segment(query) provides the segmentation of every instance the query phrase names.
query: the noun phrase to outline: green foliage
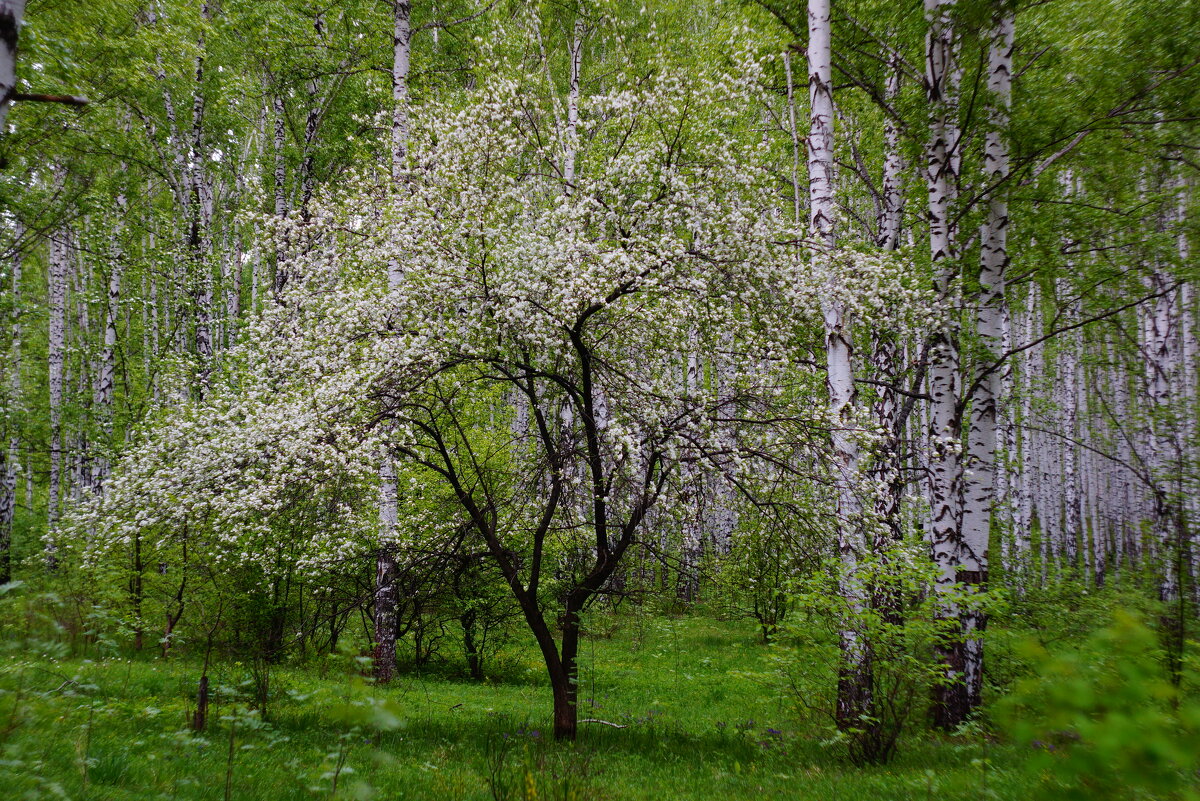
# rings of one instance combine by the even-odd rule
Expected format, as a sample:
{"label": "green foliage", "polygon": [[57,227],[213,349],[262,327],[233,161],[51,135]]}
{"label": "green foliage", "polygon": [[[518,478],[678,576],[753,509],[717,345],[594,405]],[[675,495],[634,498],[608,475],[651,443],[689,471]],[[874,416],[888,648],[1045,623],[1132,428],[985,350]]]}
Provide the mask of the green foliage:
{"label": "green foliage", "polygon": [[[280,801],[321,798],[489,799],[530,797],[530,780],[539,799],[742,799],[785,798],[807,801],[849,798],[977,801],[988,787],[1003,801],[1025,798],[1014,750],[972,738],[951,744],[916,737],[888,767],[850,768],[789,712],[779,693],[774,650],[759,644],[755,625],[686,618],[645,617],[638,640],[630,617],[596,614],[590,625],[614,632],[585,649],[580,678],[583,716],[623,725],[583,724],[577,745],[554,744],[547,726],[550,706],[539,655],[527,644],[513,644],[504,652],[514,669],[501,680],[482,684],[431,674],[401,677],[384,689],[360,678],[366,668],[355,655],[335,655],[275,668],[277,694],[269,721],[249,707],[253,689],[242,685],[248,668],[222,662],[213,664],[213,708],[208,731],[198,734],[185,727],[201,665],[181,652],[168,661],[141,657],[94,660],[33,656],[0,662],[0,785],[14,797],[56,798],[54,786],[67,798],[148,799],[222,799],[228,777],[233,799]],[[986,773],[975,761],[989,759]]]}
{"label": "green foliage", "polygon": [[[828,744],[840,746],[855,763],[885,763],[893,757],[903,732],[923,712],[932,689],[945,678],[937,648],[955,635],[955,621],[941,613],[948,598],[935,590],[936,572],[925,556],[921,542],[909,542],[862,561],[849,576],[840,564],[832,564],[803,581],[792,599],[797,613],[786,629],[791,650],[783,659],[792,699],[801,715],[828,732]],[[841,642],[846,631],[854,634],[862,654],[861,678],[870,699],[856,721],[843,721],[839,728],[836,708],[839,674],[846,666]],[[984,597],[959,597],[958,603],[985,603]]]}
{"label": "green foliage", "polygon": [[714,561],[715,577],[711,591],[713,603],[728,614],[753,618],[758,624],[764,642],[770,642],[785,623],[792,603],[791,585],[796,579],[813,571],[815,559],[805,558],[812,545],[796,531],[790,530],[767,517],[749,510],[743,519],[737,547],[725,557]]}
{"label": "green foliage", "polygon": [[1200,798],[1196,771],[1200,763],[1200,698],[1182,697],[1169,680],[1156,634],[1138,615],[1118,610],[1109,624],[1095,632],[1076,647],[1050,652],[1032,639],[1026,645],[1026,656],[1034,666],[1034,674],[1018,683],[1012,695],[1002,701],[999,714],[1018,744],[1029,750],[1023,766],[1034,785],[1036,798],[1123,799],[1134,797]]}

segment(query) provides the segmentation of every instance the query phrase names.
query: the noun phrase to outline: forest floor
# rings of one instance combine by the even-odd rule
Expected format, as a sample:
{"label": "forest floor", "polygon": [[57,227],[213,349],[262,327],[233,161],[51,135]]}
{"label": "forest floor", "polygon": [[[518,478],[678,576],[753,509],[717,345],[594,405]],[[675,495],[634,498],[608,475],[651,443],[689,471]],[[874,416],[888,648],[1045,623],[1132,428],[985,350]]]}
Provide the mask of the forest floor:
{"label": "forest floor", "polygon": [[7,798],[129,799],[280,799],[341,798],[414,799],[810,799],[860,801],[875,799],[1023,799],[1017,749],[980,736],[938,737],[919,730],[903,740],[898,757],[886,766],[861,768],[849,764],[818,725],[803,720],[780,692],[775,650],[762,644],[752,625],[693,618],[643,618],[585,642],[581,670],[581,718],[598,718],[627,728],[583,722],[578,743],[563,746],[549,739],[550,697],[535,650],[509,649],[496,679],[480,683],[453,677],[448,670],[403,673],[385,689],[361,680],[353,659],[330,657],[272,670],[266,722],[244,705],[254,688],[254,671],[239,663],[213,663],[209,728],[200,736],[187,729],[201,664],[184,659],[59,659],[22,656],[0,670],[0,781]]}

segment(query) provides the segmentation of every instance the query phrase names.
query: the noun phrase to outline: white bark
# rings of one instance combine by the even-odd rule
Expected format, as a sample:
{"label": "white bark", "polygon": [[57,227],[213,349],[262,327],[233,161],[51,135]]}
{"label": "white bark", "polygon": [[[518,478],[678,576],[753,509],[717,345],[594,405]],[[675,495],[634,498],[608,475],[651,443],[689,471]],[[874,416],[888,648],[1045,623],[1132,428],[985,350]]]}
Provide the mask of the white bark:
{"label": "white bark", "polygon": [[[92,479],[92,490],[97,493],[102,493],[109,468],[108,450],[111,446],[112,424],[112,411],[116,365],[117,328],[119,311],[121,281],[124,257],[120,244],[121,225],[113,232],[113,246],[108,277],[103,346],[97,374],[94,396],[94,406],[100,421],[100,429],[106,437],[96,457]],[[125,210],[125,200],[122,194],[117,200],[118,211],[123,214]]]}
{"label": "white bark", "polygon": [[[858,450],[854,435],[855,388],[852,369],[852,335],[841,283],[832,260],[836,244],[834,182],[834,106],[832,92],[832,64],[830,0],[808,0],[808,76],[810,107],[809,135],[807,139],[810,238],[814,241],[813,272],[825,278],[822,301],[830,419],[832,427],[833,463],[836,498],[837,547],[842,567],[840,591],[854,614],[865,608],[865,592],[857,569],[865,548],[859,504],[855,493],[858,470]],[[855,623],[844,627],[840,634],[842,660],[837,703],[838,721],[844,725],[862,725],[861,717],[870,711],[870,685],[867,673],[868,647]]]}
{"label": "white bark", "polygon": [[[886,250],[895,250],[899,248],[904,203],[902,182],[904,165],[901,151],[900,128],[895,119],[887,114],[884,124],[884,163],[882,181],[882,211],[879,223],[879,245]],[[893,106],[899,96],[901,86],[902,70],[898,55],[893,53],[885,86],[885,100]]]}
{"label": "white bark", "polygon": [[11,96],[16,90],[15,66],[17,53],[17,44],[26,4],[25,0],[0,0],[0,138],[7,133],[7,115],[11,100]]}
{"label": "white bark", "polygon": [[[735,503],[733,464],[728,455],[734,451],[736,446],[736,430],[731,422],[718,422],[718,434],[723,452],[720,464],[722,475],[717,479],[712,501],[714,522],[712,529],[713,545],[715,552],[720,555],[728,554],[732,549],[733,536],[738,524],[738,513]],[[735,416],[736,411],[733,407],[733,366],[730,354],[732,347],[732,338],[728,332],[722,332],[715,367],[716,393],[719,417],[726,420]]]}
{"label": "white bark", "polygon": [[385,451],[381,454],[380,481],[380,544],[376,557],[376,577],[374,594],[375,632],[374,676],[379,683],[387,683],[392,678],[396,657],[396,645],[398,594],[396,582],[396,539],[398,520],[398,494],[394,464],[391,455]]}
{"label": "white bark", "polygon": [[393,181],[399,182],[403,176],[409,130],[408,83],[410,68],[411,36],[411,13],[412,3],[408,0],[395,0],[393,14],[392,125],[391,132],[392,154],[392,175]]}
{"label": "white bark", "polygon": [[70,257],[68,232],[64,229],[58,229],[50,234],[49,283],[48,375],[51,438],[50,443],[50,469],[47,512],[48,520],[48,532],[46,546],[46,559],[48,564],[54,566],[56,558],[55,530],[59,514],[62,466],[62,414],[65,358],[67,274]]}
{"label": "white bark", "polygon": [[[997,407],[1002,389],[1002,373],[991,367],[1003,349],[1004,310],[1006,303],[1005,274],[1009,259],[1007,246],[1008,218],[1007,191],[1003,184],[1009,174],[1009,157],[1006,139],[1011,98],[1011,78],[1014,22],[1010,11],[996,18],[989,51],[988,88],[989,129],[986,136],[984,173],[988,184],[1000,185],[989,197],[986,221],[981,232],[980,294],[976,306],[976,332],[978,343],[975,367],[990,371],[977,377],[971,403],[963,493],[962,529],[959,560],[960,578],[969,583],[986,584],[988,575],[988,548],[995,498],[994,482],[997,441]],[[978,705],[982,664],[969,658],[966,667],[969,704]],[[973,629],[981,623],[972,616],[963,621],[969,629],[964,633],[974,641]]]}
{"label": "white bark", "polygon": [[1060,354],[1060,380],[1062,387],[1061,431],[1062,437],[1063,492],[1064,562],[1069,571],[1077,570],[1079,564],[1080,550],[1085,542],[1082,524],[1081,491],[1078,447],[1074,441],[1078,439],[1079,361],[1075,348],[1078,344],[1074,337],[1064,337],[1064,347]]}
{"label": "white bark", "polygon": [[[190,140],[186,157],[185,184],[188,188],[188,249],[192,259],[191,291],[195,309],[195,348],[198,365],[196,390],[201,398],[208,394],[213,367],[213,282],[209,260],[212,248],[211,236],[214,211],[213,189],[207,172],[204,138],[205,98],[203,89],[206,53],[206,37],[201,32],[195,62]],[[211,17],[209,3],[201,3],[201,18],[206,23]]]}
{"label": "white bark", "polygon": [[[1184,530],[1188,537],[1188,566],[1194,604],[1200,604],[1200,531],[1200,486],[1196,477],[1196,464],[1191,445],[1195,443],[1198,430],[1197,419],[1198,368],[1197,359],[1200,354],[1200,342],[1197,337],[1196,314],[1196,295],[1192,282],[1184,282],[1180,287],[1179,301],[1180,375],[1182,409],[1181,422],[1177,434],[1177,449],[1181,457],[1179,470],[1182,481],[1180,491]],[[1186,224],[1188,211],[1188,184],[1181,180],[1177,185],[1176,226],[1176,247],[1180,265],[1186,269],[1190,266],[1191,251]]]}
{"label": "white bark", "polygon": [[[91,296],[92,271],[86,268],[80,256],[80,249],[76,246],[71,248],[69,292],[76,323],[67,326],[67,334],[64,387],[70,386],[71,353],[81,354],[75,378],[74,397],[80,399],[88,397],[94,371],[90,357],[92,342],[88,300]],[[68,467],[64,472],[66,479],[64,500],[78,501],[92,486],[90,442],[88,441],[90,409],[83,406],[81,418],[63,451],[70,456]],[[76,236],[87,240],[88,221],[85,217]]]}
{"label": "white bark", "polygon": [[[395,661],[396,639],[396,612],[398,601],[395,531],[398,520],[399,496],[392,456],[386,452],[382,454],[379,472],[381,541],[376,553],[375,608],[375,678],[383,684],[391,679]],[[399,185],[403,180],[409,130],[408,81],[410,66],[411,26],[411,1],[395,0],[393,8],[393,60],[392,83],[391,176],[394,184]],[[387,264],[388,289],[395,290],[404,279],[404,269],[398,259],[392,257]]]}
{"label": "white bark", "polygon": [[[1034,489],[1034,449],[1031,428],[1025,427],[1020,430],[1019,443],[1018,495],[1014,546],[1026,572],[1032,564],[1032,540]],[[1019,378],[1021,384],[1019,418],[1021,425],[1031,424],[1033,420],[1034,368],[1035,348],[1025,351],[1021,363]],[[1030,342],[1040,335],[1040,327],[1034,322],[1038,319],[1039,305],[1039,289],[1037,283],[1032,283],[1027,291],[1025,308],[1022,314],[1021,344]]]}
{"label": "white bark", "polygon": [[[986,546],[974,535],[972,550],[965,549],[962,534],[962,426],[958,311],[961,301],[961,287],[958,278],[958,255],[954,220],[961,160],[961,134],[957,123],[960,71],[957,61],[957,39],[952,18],[956,0],[924,0],[928,29],[926,48],[926,92],[933,119],[927,154],[928,221],[935,290],[947,311],[931,339],[929,377],[931,401],[930,441],[932,448],[930,471],[931,517],[929,531],[931,553],[938,571],[938,591],[947,592],[960,580],[972,586],[984,580]],[[948,682],[940,689],[934,712],[936,726],[951,729],[961,724],[977,703],[982,664],[981,622],[975,613],[946,603],[944,613],[959,618],[962,640],[944,650]],[[994,449],[994,405],[991,411],[992,453]]]}
{"label": "white bark", "polygon": [[833,441],[838,498],[839,525],[843,533],[839,548],[844,558],[852,559],[861,546],[849,532],[854,529],[858,512],[853,483],[857,465],[857,447],[852,434],[855,391],[852,369],[852,337],[841,286],[831,259],[836,243],[833,171],[833,134],[834,114],[831,73],[831,20],[828,0],[810,0],[808,8],[809,34],[808,59],[809,63],[810,129],[807,139],[811,238],[815,241],[814,272],[825,277],[825,290],[822,302],[824,320],[830,417],[834,427]]}
{"label": "white bark", "polygon": [[[927,152],[928,217],[935,290],[943,302],[952,307],[957,306],[957,295],[955,238],[951,217],[957,193],[958,141],[955,100],[958,87],[955,35],[950,14],[955,0],[924,0],[928,20],[926,92],[934,117],[932,136]],[[929,535],[933,558],[939,569],[939,586],[947,588],[957,580],[960,533],[960,446],[958,329],[954,311],[949,311],[932,341],[929,377],[931,404],[930,442],[932,447],[930,471],[931,518]]]}
{"label": "white bark", "polygon": [[576,173],[576,164],[578,144],[578,129],[582,51],[585,30],[582,18],[576,18],[570,52],[570,68],[565,148],[563,172],[566,194],[570,195],[574,188]]}
{"label": "white bark", "polygon": [[1172,403],[1172,386],[1176,382],[1179,359],[1178,342],[1175,329],[1175,292],[1170,291],[1172,280],[1165,268],[1153,259],[1148,266],[1145,282],[1147,289],[1158,296],[1142,308],[1142,355],[1145,361],[1145,390],[1148,402],[1148,423],[1145,434],[1145,460],[1155,486],[1150,499],[1150,515],[1153,522],[1153,546],[1161,565],[1160,593],[1162,600],[1174,600],[1177,596],[1179,583],[1175,537],[1171,519],[1170,503],[1167,497],[1168,474],[1174,466],[1169,454],[1174,445],[1170,422],[1170,410]]}
{"label": "white bark", "polygon": [[7,453],[0,455],[3,460],[3,471],[0,475],[0,586],[11,580],[11,535],[16,506],[17,479],[21,468],[20,462],[19,413],[21,402],[21,377],[22,355],[21,294],[22,254],[19,247],[24,234],[24,227],[18,220],[15,224],[14,241],[19,244],[11,262],[12,282],[11,344],[7,368],[8,373],[7,402],[4,408],[4,428],[9,434]]}
{"label": "white bark", "polygon": [[[1009,358],[1000,372],[1000,397],[1002,401],[997,407],[998,446],[1003,448],[1003,458],[997,458],[994,471],[995,489],[995,508],[998,518],[1002,521],[1000,542],[1002,565],[1011,582],[1017,563],[1015,558],[1016,498],[1018,481],[1016,473],[1017,442],[1013,414],[1014,410],[1013,393],[1013,359]],[[1007,302],[1002,308],[1001,351],[1008,353],[1013,346],[1013,329],[1011,316]]]}

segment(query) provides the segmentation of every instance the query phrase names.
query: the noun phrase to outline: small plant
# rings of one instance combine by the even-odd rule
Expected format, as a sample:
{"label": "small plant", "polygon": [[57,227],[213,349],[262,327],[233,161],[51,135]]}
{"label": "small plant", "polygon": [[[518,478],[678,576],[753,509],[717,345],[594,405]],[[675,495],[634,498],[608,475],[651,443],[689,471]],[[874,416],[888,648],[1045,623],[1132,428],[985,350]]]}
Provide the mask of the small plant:
{"label": "small plant", "polygon": [[[792,598],[797,615],[786,629],[792,649],[780,659],[794,699],[803,716],[834,724],[835,730],[824,742],[845,749],[850,760],[858,765],[887,763],[894,755],[905,727],[923,709],[933,687],[944,680],[944,670],[937,656],[937,647],[955,634],[949,621],[939,614],[947,596],[935,593],[933,573],[919,543],[903,543],[884,554],[860,560],[854,579],[865,589],[866,600],[852,604],[839,590],[839,564],[806,579]],[[863,645],[865,670],[864,707],[852,721],[838,713],[836,694],[841,671],[840,635],[852,630]],[[959,598],[958,602],[987,603],[985,595],[976,592],[971,599]]]}
{"label": "small plant", "polygon": [[1032,676],[1018,683],[1014,693],[1000,704],[999,715],[1016,741],[1029,750],[1024,769],[1035,786],[1032,798],[1093,800],[1130,798],[1142,791],[1160,797],[1200,799],[1200,700],[1182,697],[1172,683],[1156,633],[1137,615],[1117,610],[1110,624],[1092,635],[1078,647],[1052,654],[1037,642],[1026,644],[1027,656],[1036,667]]}

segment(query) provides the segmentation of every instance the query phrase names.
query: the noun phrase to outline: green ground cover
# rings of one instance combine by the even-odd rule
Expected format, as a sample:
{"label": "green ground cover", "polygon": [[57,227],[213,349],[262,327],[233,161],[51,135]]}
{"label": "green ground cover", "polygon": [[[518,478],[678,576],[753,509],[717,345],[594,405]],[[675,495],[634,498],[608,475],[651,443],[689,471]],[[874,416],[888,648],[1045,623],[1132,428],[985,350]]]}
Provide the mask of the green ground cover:
{"label": "green ground cover", "polygon": [[594,625],[599,634],[586,641],[581,676],[581,715],[626,727],[584,722],[577,744],[549,742],[550,697],[535,650],[510,647],[485,684],[462,680],[453,666],[402,675],[388,688],[373,687],[358,675],[362,666],[351,657],[323,657],[271,669],[266,718],[249,708],[261,670],[252,665],[214,662],[210,670],[213,689],[210,726],[200,735],[187,729],[201,663],[192,659],[56,658],[52,655],[12,655],[0,673],[0,782],[9,798],[131,799],[271,799],[348,798],[411,799],[741,799],[776,798],[829,800],[1026,798],[1021,748],[975,734],[943,738],[916,726],[891,764],[876,768],[851,766],[823,728],[800,715],[777,671],[781,649],[763,645],[750,624],[696,618],[644,617]]}

